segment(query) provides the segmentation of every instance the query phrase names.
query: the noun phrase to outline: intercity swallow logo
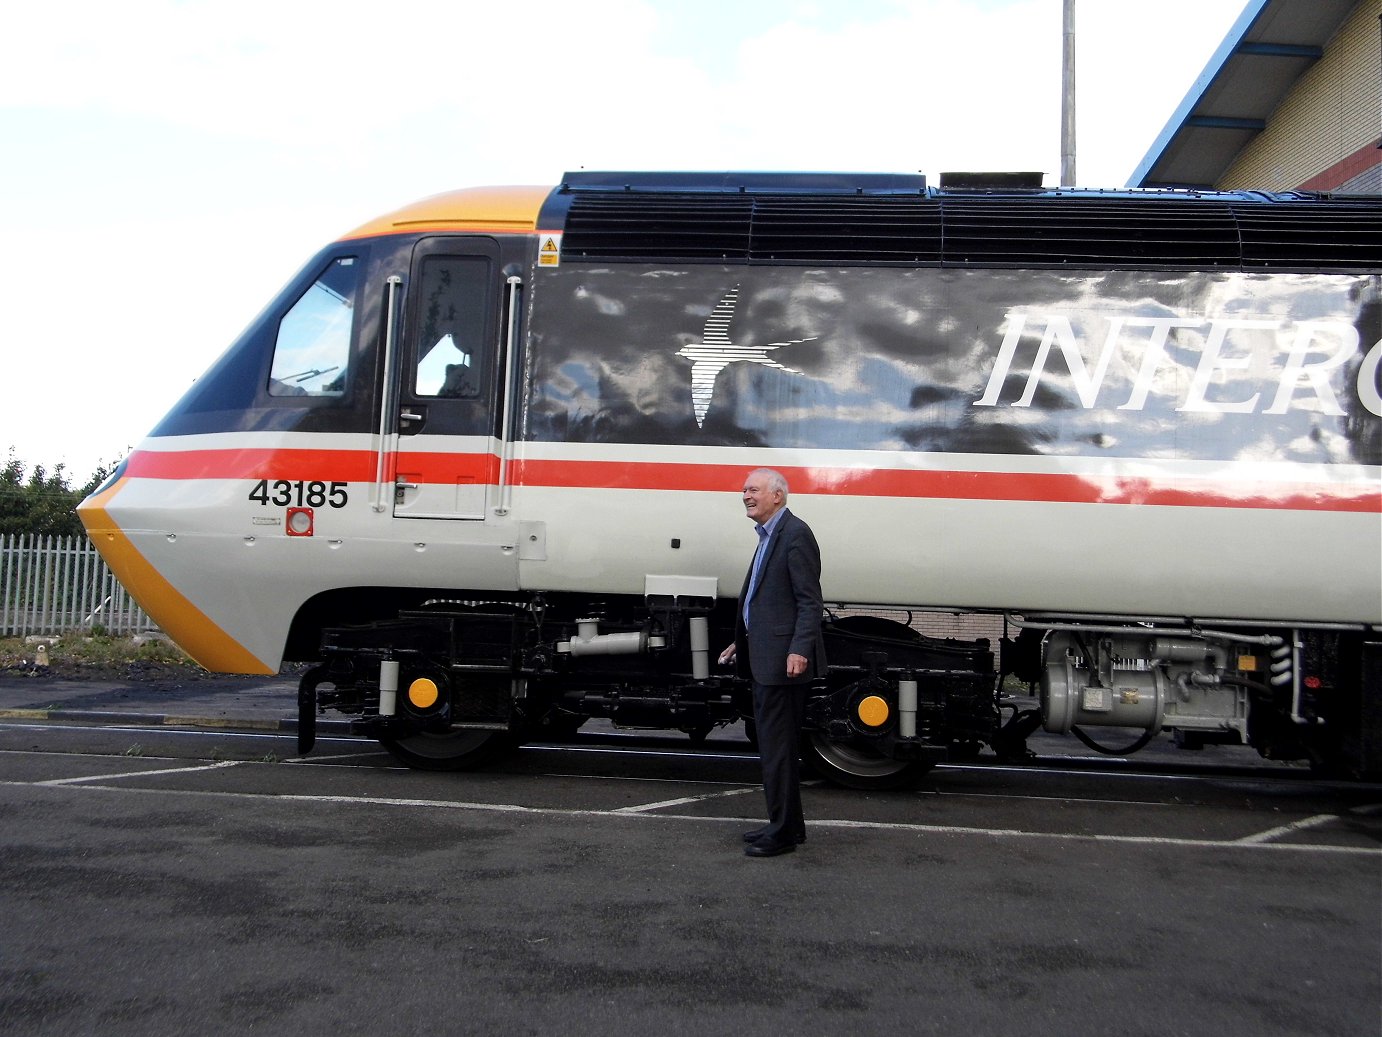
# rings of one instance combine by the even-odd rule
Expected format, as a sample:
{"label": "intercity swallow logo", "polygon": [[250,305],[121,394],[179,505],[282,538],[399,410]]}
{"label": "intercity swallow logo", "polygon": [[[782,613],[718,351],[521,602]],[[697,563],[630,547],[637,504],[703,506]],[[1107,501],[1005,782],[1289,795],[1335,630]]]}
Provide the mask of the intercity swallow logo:
{"label": "intercity swallow logo", "polygon": [[701,342],[688,344],[675,354],[692,361],[691,388],[693,407],[698,427],[702,427],[712,401],[716,377],[723,368],[734,362],[750,362],[793,373],[801,373],[770,358],[768,351],[815,340],[815,337],[787,340],[760,345],[738,345],[728,336],[741,288],[737,285],[722,297],[705,322]]}

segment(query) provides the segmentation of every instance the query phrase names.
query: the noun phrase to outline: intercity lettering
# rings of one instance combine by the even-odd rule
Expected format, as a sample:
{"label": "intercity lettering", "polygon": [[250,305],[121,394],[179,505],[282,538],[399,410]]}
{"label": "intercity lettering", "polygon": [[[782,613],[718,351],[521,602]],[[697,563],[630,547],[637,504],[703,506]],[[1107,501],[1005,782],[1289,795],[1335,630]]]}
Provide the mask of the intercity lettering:
{"label": "intercity lettering", "polygon": [[[1108,331],[1093,365],[1088,364],[1068,315],[1060,314],[1032,315],[1016,312],[1008,314],[1006,332],[983,394],[973,406],[997,406],[1029,325],[1045,325],[1021,395],[1011,407],[1031,407],[1043,378],[1053,377],[1046,369],[1053,352],[1060,353],[1076,395],[1084,409],[1095,408],[1117,349],[1131,349],[1136,359],[1127,398],[1116,406],[1121,410],[1141,410],[1156,387],[1156,375],[1169,361],[1165,346],[1173,331],[1198,329],[1204,340],[1199,359],[1176,410],[1187,412],[1285,414],[1289,409],[1307,406],[1329,415],[1344,415],[1335,387],[1337,371],[1358,355],[1361,336],[1354,325],[1332,321],[1291,322],[1260,319],[1108,316]],[[1358,401],[1371,413],[1382,417],[1382,397],[1378,383],[1382,338],[1365,355],[1355,377]],[[1276,343],[1289,343],[1265,359],[1241,343],[1246,333],[1272,333]],[[1225,382],[1245,382],[1235,399],[1211,399],[1211,390]]]}

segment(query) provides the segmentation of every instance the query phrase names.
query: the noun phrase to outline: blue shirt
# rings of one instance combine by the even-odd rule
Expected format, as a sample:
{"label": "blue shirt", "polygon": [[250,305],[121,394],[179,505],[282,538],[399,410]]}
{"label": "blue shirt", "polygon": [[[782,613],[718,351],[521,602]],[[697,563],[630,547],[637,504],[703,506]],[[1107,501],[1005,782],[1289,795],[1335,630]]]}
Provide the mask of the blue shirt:
{"label": "blue shirt", "polygon": [[752,565],[749,587],[742,605],[742,613],[746,629],[749,622],[750,602],[756,590],[763,560],[766,555],[769,541],[787,508],[783,507],[778,510],[768,521],[755,527],[759,537],[759,544]]}

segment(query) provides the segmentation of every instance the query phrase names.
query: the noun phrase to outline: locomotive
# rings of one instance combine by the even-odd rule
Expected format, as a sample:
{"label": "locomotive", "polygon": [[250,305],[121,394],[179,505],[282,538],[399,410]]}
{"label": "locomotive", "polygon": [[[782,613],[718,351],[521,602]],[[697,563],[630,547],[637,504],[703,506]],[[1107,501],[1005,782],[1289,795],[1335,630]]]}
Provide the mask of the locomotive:
{"label": "locomotive", "polygon": [[[945,184],[906,174],[571,173],[558,186],[465,189],[425,200],[357,228],[315,256],[78,511],[92,540],[139,603],[197,662],[216,672],[269,674],[299,662],[299,748],[311,749],[318,715],[336,709],[412,767],[474,768],[516,742],[572,732],[590,717],[704,737],[714,726],[753,720],[746,681],[715,659],[731,638],[737,592],[754,545],[735,493],[749,469],[777,468],[822,546],[828,672],[811,687],[803,752],[825,777],[860,788],[900,785],[954,755],[1021,755],[1037,728],[1096,741],[1096,727],[1133,729],[1136,747],[1163,732],[1187,746],[1229,742],[1351,776],[1382,771],[1382,199],[1301,194],[1104,191]],[[998,641],[921,634],[911,617],[930,610],[1002,617]]]}

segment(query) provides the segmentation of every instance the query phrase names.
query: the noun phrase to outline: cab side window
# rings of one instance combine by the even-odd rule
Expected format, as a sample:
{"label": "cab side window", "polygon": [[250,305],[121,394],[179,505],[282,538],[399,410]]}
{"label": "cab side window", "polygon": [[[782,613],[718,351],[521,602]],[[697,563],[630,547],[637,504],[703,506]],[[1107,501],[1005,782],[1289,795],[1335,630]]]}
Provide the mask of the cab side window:
{"label": "cab side window", "polygon": [[279,322],[268,389],[270,396],[341,396],[344,391],[361,265],[355,256],[336,257],[299,298]]}
{"label": "cab side window", "polygon": [[488,260],[476,257],[434,256],[423,259],[420,272],[418,330],[416,342],[413,392],[415,396],[457,399],[480,399],[483,393],[487,376],[485,339],[487,296],[491,279]]}

